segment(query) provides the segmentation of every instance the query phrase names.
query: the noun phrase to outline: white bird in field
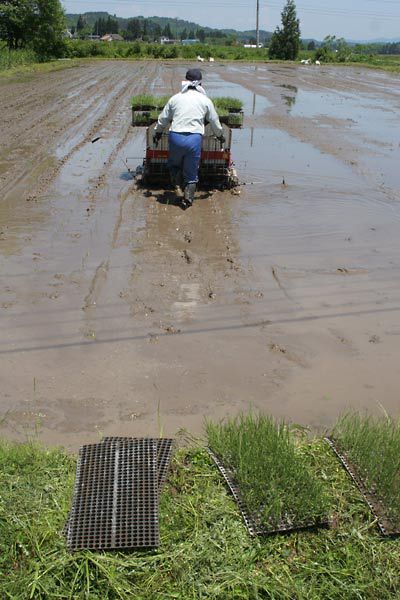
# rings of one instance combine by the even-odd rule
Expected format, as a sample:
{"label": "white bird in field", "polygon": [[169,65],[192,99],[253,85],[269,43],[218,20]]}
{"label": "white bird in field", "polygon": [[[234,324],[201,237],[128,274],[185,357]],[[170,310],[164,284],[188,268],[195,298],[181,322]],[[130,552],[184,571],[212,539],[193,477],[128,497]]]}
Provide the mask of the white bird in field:
{"label": "white bird in field", "polygon": [[316,65],[320,65],[321,64],[319,60],[316,60],[315,63]]}
{"label": "white bird in field", "polygon": [[213,57],[209,57],[209,62],[214,62],[214,58]]}
{"label": "white bird in field", "polygon": [[199,55],[197,57],[197,61],[201,62],[205,62],[203,61],[206,60]]}

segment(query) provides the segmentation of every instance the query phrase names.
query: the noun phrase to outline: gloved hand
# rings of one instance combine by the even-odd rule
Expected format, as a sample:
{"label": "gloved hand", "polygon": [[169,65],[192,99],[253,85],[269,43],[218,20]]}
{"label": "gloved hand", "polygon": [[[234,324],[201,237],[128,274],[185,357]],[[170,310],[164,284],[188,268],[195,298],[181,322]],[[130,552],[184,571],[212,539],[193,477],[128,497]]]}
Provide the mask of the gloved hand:
{"label": "gloved hand", "polygon": [[220,145],[224,145],[226,140],[225,141],[225,137],[222,135],[221,135],[217,137],[218,141],[222,144]]}
{"label": "gloved hand", "polygon": [[154,136],[153,137],[153,142],[155,146],[157,146],[162,136],[162,132],[155,132]]}

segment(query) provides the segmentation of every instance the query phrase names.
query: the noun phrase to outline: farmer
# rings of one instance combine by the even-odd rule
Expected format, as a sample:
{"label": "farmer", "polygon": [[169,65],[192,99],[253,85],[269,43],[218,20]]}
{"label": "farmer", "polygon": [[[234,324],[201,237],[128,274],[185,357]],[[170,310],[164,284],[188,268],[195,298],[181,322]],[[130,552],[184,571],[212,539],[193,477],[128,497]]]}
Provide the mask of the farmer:
{"label": "farmer", "polygon": [[225,141],[222,127],[212,101],[207,97],[201,82],[203,73],[198,69],[189,69],[186,74],[185,80],[182,84],[181,92],[171,97],[160,114],[154,132],[153,142],[157,145],[162,135],[162,131],[169,126],[169,157],[168,164],[173,185],[178,193],[183,189],[184,198],[183,203],[184,209],[192,205],[198,179],[198,174],[205,121],[210,123],[215,135],[222,145]]}

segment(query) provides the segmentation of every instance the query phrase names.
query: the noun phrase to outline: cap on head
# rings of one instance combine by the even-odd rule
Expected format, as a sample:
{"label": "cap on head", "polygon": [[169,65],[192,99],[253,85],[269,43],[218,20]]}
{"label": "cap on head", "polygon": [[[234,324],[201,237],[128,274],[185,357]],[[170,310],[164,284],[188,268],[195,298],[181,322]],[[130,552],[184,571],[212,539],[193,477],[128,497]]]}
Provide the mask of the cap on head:
{"label": "cap on head", "polygon": [[202,74],[200,69],[189,69],[187,72],[185,77],[187,81],[201,81],[202,79]]}

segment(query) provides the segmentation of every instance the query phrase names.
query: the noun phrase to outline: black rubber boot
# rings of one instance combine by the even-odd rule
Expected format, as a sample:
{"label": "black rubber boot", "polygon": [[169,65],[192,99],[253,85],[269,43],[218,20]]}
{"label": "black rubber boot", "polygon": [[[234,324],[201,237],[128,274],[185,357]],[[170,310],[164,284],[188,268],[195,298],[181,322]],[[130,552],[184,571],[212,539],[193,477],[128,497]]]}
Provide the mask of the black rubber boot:
{"label": "black rubber boot", "polygon": [[184,197],[183,188],[183,182],[182,173],[183,172],[180,171],[173,173],[171,171],[170,176],[171,180],[174,190],[175,193],[178,198],[182,198]]}
{"label": "black rubber boot", "polygon": [[185,185],[184,194],[184,200],[185,204],[187,207],[192,206],[196,189],[196,183],[189,183]]}

